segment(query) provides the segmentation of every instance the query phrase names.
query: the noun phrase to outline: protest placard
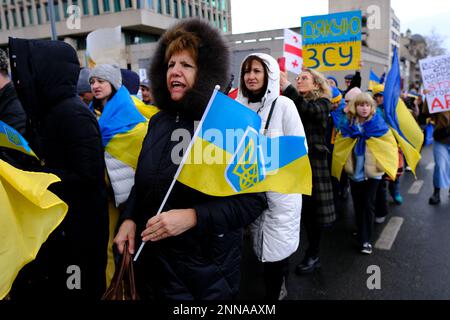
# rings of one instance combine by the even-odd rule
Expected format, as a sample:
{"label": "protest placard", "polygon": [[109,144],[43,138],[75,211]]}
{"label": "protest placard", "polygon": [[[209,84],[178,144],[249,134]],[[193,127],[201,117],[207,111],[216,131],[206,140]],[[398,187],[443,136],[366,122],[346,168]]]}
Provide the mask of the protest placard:
{"label": "protest placard", "polygon": [[358,70],[361,57],[361,11],[351,11],[326,15],[305,17],[302,18],[303,61],[306,67],[323,72],[328,71],[353,70]]}
{"label": "protest placard", "polygon": [[442,112],[450,111],[450,55],[445,55],[436,57],[420,60],[420,66],[425,89],[428,90],[426,97],[430,114]]}

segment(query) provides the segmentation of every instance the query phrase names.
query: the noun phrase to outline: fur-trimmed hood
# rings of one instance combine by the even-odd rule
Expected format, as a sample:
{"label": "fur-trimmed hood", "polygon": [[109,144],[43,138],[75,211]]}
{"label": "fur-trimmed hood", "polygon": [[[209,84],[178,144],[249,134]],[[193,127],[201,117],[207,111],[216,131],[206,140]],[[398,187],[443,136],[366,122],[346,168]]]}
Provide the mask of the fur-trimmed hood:
{"label": "fur-trimmed hood", "polygon": [[[200,120],[216,85],[220,85],[221,89],[225,89],[230,79],[229,64],[230,56],[227,44],[219,30],[213,27],[208,22],[195,18],[184,20],[176,24],[168,30],[161,38],[158,44],[150,69],[150,79],[152,79],[152,89],[156,105],[162,110],[172,113],[178,113],[185,118],[195,120]],[[165,54],[168,43],[167,34],[177,28],[182,28],[197,35],[201,41],[199,45],[197,67],[198,65],[196,80],[192,89],[187,92],[184,98],[180,101],[176,102],[171,99],[166,83],[166,76],[168,68],[165,58]]]}

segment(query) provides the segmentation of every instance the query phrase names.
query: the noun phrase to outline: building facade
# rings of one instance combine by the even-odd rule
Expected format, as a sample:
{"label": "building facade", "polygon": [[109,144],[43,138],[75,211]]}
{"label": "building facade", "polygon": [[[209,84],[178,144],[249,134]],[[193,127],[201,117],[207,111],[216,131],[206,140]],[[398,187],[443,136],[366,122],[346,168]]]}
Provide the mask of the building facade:
{"label": "building facade", "polygon": [[329,0],[329,13],[343,12],[355,10],[361,10],[363,17],[363,45],[370,49],[386,55],[389,57],[388,65],[390,66],[394,47],[398,49],[400,48],[400,21],[391,7],[391,0]]}
{"label": "building facade", "polygon": [[[160,35],[169,27],[179,19],[187,17],[199,17],[207,20],[226,34],[231,33],[231,0],[53,0],[57,34],[59,40],[63,40],[71,44],[77,50],[82,66],[86,65],[85,57],[86,41],[87,34],[97,29],[122,26],[122,34],[125,47],[124,55],[120,65],[135,70],[148,65]],[[0,47],[7,47],[8,37],[13,37],[31,39],[51,39],[51,33],[49,7],[49,0],[0,0]]]}

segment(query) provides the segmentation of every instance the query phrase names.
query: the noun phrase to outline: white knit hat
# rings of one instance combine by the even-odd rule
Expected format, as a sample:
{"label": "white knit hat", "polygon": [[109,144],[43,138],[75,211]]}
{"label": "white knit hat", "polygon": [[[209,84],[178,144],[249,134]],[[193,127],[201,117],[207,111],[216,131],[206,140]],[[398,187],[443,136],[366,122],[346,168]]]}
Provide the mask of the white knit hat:
{"label": "white knit hat", "polygon": [[94,69],[93,68],[89,75],[89,81],[94,77],[102,79],[107,81],[110,82],[113,87],[117,90],[122,86],[122,78],[121,74],[120,69],[117,65],[107,64],[99,64],[101,65],[97,65]]}

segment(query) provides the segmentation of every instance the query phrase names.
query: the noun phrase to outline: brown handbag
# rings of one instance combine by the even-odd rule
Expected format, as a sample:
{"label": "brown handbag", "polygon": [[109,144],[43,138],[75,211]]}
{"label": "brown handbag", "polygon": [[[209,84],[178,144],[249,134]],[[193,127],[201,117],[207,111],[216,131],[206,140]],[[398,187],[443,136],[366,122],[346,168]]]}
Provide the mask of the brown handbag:
{"label": "brown handbag", "polygon": [[114,274],[110,285],[102,297],[102,300],[140,300],[136,290],[132,256],[128,250],[128,242],[126,242],[124,248],[124,252],[121,258],[120,264],[120,268],[116,269]]}

